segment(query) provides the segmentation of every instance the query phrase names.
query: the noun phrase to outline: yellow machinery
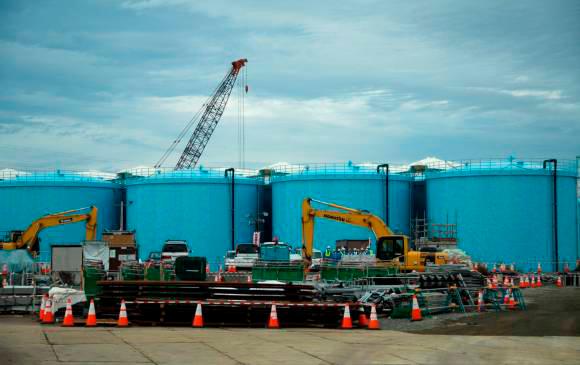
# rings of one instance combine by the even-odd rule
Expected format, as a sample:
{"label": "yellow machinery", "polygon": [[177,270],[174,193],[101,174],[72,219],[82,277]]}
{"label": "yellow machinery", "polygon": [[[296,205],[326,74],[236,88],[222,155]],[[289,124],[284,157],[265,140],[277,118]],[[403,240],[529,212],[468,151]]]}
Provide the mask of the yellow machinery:
{"label": "yellow machinery", "polygon": [[36,220],[24,231],[11,231],[9,234],[9,242],[0,242],[3,250],[26,249],[32,253],[36,252],[39,240],[38,235],[44,228],[86,221],[86,240],[96,240],[97,216],[97,208],[93,206],[90,207],[72,210],[46,215],[41,217]]}
{"label": "yellow machinery", "polygon": [[[376,256],[378,263],[393,264],[398,265],[401,271],[424,271],[427,264],[439,265],[447,263],[448,257],[446,253],[434,252],[410,251],[408,237],[403,235],[397,235],[378,217],[368,211],[349,208],[332,203],[328,203],[305,197],[302,204],[302,220],[303,254],[306,263],[310,262],[312,256],[315,218],[323,218],[350,225],[365,227],[372,231],[376,238],[377,245]],[[310,202],[315,202],[337,210],[325,210],[313,208]]]}

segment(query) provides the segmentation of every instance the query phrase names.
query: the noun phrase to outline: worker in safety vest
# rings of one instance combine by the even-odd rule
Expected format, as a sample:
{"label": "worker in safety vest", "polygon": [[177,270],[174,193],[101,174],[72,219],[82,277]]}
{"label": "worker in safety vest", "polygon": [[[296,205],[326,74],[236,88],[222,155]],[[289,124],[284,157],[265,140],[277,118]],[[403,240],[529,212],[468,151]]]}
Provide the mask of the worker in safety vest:
{"label": "worker in safety vest", "polygon": [[325,251],[324,253],[324,257],[325,259],[329,259],[331,257],[332,253],[330,246],[327,246]]}

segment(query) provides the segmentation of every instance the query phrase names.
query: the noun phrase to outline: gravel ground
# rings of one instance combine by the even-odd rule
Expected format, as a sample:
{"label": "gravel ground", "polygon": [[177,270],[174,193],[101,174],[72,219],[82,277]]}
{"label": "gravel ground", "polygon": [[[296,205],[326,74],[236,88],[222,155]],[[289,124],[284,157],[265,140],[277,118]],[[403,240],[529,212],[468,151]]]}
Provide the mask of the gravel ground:
{"label": "gravel ground", "polygon": [[411,322],[407,319],[386,319],[382,320],[383,328],[413,333],[432,334],[515,336],[580,336],[580,288],[558,288],[551,286],[534,289],[527,289],[523,291],[527,306],[527,311],[474,313],[460,314],[446,314],[425,318],[419,322]]}

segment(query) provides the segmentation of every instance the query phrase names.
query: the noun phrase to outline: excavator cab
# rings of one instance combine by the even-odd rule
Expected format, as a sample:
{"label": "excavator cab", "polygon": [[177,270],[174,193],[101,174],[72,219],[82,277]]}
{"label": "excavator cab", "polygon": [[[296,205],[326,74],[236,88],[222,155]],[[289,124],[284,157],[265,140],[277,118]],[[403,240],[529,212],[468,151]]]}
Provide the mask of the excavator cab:
{"label": "excavator cab", "polygon": [[377,241],[377,245],[376,256],[378,260],[385,261],[391,261],[397,259],[401,260],[405,255],[407,251],[408,244],[407,237],[400,235],[392,235],[394,236],[379,237]]}

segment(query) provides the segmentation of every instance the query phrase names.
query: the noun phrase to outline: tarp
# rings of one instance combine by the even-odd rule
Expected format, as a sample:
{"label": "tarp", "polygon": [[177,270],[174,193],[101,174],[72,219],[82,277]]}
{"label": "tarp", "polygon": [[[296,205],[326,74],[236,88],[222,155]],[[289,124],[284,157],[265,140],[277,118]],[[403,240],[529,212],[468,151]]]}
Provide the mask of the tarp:
{"label": "tarp", "polygon": [[97,241],[83,241],[83,256],[84,260],[99,261],[103,263],[105,272],[109,270],[109,248],[107,242]]}
{"label": "tarp", "polygon": [[66,307],[67,298],[71,298],[72,305],[81,302],[86,302],[86,297],[83,291],[75,289],[69,288],[64,288],[54,287],[49,290],[49,295],[52,299],[52,311],[55,312],[62,308]]}
{"label": "tarp", "polygon": [[32,271],[34,262],[28,251],[24,249],[17,249],[15,250],[0,250],[0,271],[6,263],[10,272]]}

